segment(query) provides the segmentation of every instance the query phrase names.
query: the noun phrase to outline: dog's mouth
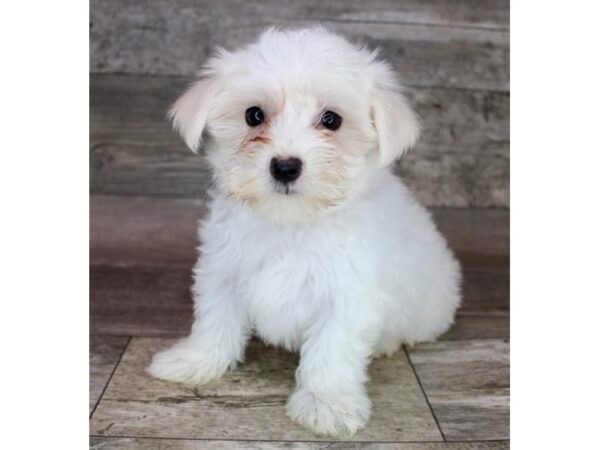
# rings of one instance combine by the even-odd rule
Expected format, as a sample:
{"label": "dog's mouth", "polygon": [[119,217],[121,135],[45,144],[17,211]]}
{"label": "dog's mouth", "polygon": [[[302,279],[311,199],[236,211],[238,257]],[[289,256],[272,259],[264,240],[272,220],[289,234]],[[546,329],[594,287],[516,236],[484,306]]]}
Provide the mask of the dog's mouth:
{"label": "dog's mouth", "polygon": [[280,194],[285,195],[294,195],[298,193],[293,187],[290,183],[285,183],[275,182],[274,185],[274,191]]}

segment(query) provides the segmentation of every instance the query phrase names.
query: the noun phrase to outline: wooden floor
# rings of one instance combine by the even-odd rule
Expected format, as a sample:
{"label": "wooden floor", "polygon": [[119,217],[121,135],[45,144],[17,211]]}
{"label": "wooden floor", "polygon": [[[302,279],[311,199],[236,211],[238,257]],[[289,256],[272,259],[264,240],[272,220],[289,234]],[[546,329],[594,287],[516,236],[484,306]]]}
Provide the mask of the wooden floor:
{"label": "wooden floor", "polygon": [[190,269],[195,259],[196,221],[205,211],[202,200],[131,197],[92,196],[91,203],[91,255],[90,438],[92,448],[194,448],[308,449],[327,448],[348,448],[424,450],[461,449],[501,449],[509,447],[509,257],[508,212],[504,210],[434,209],[435,218],[464,266],[464,303],[459,311],[455,326],[437,342],[405,348],[390,358],[377,359],[370,365],[368,389],[374,406],[371,421],[348,442],[338,443],[312,434],[290,421],[284,413],[285,400],[293,390],[297,356],[253,340],[247,351],[246,362],[224,378],[197,389],[157,381],[144,372],[153,354],[187,333],[191,323]]}

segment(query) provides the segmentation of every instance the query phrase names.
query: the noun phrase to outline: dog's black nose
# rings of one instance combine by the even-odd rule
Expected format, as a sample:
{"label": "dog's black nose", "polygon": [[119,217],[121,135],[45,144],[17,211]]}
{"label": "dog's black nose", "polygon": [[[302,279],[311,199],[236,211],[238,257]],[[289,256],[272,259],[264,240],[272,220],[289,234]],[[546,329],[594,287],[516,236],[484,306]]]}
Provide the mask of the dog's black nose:
{"label": "dog's black nose", "polygon": [[289,183],[295,180],[300,176],[302,167],[302,162],[300,159],[293,157],[284,159],[280,159],[275,157],[271,159],[270,167],[270,171],[274,179],[283,183]]}

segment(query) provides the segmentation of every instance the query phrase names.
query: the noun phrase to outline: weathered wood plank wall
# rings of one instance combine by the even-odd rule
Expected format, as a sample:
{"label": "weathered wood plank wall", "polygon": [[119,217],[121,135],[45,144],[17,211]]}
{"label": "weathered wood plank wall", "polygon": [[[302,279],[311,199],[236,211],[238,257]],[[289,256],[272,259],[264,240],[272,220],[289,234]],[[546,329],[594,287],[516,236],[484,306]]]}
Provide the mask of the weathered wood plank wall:
{"label": "weathered wood plank wall", "polygon": [[170,130],[165,118],[166,111],[215,45],[232,48],[252,40],[265,27],[275,25],[299,27],[319,22],[349,36],[352,40],[382,47],[384,57],[394,65],[409,90],[409,95],[424,124],[423,136],[414,150],[403,159],[397,169],[426,204],[436,206],[481,207],[509,207],[509,2],[505,0],[408,1],[378,0],[369,2],[321,0],[292,1],[92,0],[91,5],[90,32],[91,56],[91,190],[93,194],[141,195],[201,197],[209,182],[208,168],[202,159],[190,153]]}

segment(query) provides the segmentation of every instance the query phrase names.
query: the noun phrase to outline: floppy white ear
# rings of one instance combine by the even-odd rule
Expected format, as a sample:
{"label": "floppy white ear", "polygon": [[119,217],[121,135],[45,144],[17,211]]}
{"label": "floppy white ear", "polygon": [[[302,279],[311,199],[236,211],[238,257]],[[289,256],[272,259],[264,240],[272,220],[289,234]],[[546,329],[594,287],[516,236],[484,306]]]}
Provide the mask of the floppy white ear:
{"label": "floppy white ear", "polygon": [[381,65],[373,90],[372,103],[372,113],[374,125],[377,131],[381,166],[386,166],[391,164],[410,148],[414,145],[419,135],[420,128],[418,118],[401,92],[401,88],[388,67]]}
{"label": "floppy white ear", "polygon": [[197,152],[202,143],[202,136],[207,124],[210,112],[217,90],[217,84],[214,78],[206,78],[195,83],[178,99],[168,112],[168,117],[172,121],[174,129],[177,130],[187,145],[192,151]]}

